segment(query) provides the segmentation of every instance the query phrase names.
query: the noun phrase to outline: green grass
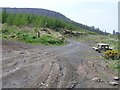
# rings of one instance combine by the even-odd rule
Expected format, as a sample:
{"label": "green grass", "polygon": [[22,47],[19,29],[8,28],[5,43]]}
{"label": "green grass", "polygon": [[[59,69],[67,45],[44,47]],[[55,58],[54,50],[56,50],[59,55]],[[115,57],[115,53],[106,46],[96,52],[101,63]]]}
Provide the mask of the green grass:
{"label": "green grass", "polygon": [[52,35],[48,35],[46,34],[41,36],[40,38],[38,37],[37,36],[35,32],[32,32],[28,30],[21,30],[20,28],[12,26],[8,26],[10,27],[6,27],[2,28],[2,38],[4,39],[18,41],[26,42],[27,43],[38,44],[53,45],[61,45],[65,44],[65,40],[60,39],[55,37]]}
{"label": "green grass", "polygon": [[113,70],[120,70],[120,67],[119,60],[110,60],[111,63],[107,64],[109,65],[107,66]]}
{"label": "green grass", "polygon": [[25,34],[24,34],[22,38],[19,40],[29,43],[39,44],[40,42],[40,44],[51,45],[63,45],[64,43],[64,41],[59,39],[52,36],[46,35],[42,36],[39,38],[33,35]]}

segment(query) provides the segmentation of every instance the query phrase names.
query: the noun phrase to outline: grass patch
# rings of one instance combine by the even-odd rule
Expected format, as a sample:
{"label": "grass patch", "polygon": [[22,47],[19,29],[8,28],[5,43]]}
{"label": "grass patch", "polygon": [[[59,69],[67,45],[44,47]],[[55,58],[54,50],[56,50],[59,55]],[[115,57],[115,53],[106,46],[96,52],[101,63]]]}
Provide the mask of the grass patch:
{"label": "grass patch", "polygon": [[41,36],[39,37],[41,38],[37,37],[37,36],[35,32],[31,32],[31,29],[30,31],[28,30],[22,30],[22,28],[15,27],[13,26],[8,26],[10,27],[6,27],[2,28],[2,38],[4,39],[18,41],[26,42],[27,43],[38,44],[53,45],[64,45],[66,41],[62,39],[60,39],[51,34],[49,35],[46,34]]}
{"label": "grass patch", "polygon": [[109,62],[108,67],[112,69],[113,70],[120,70],[120,67],[119,60],[110,60],[110,64]]}
{"label": "grass patch", "polygon": [[42,36],[39,38],[33,35],[26,34],[24,35],[23,36],[20,40],[28,43],[40,44],[39,43],[41,44],[50,45],[63,45],[64,43],[64,41],[59,39],[52,36],[46,35]]}

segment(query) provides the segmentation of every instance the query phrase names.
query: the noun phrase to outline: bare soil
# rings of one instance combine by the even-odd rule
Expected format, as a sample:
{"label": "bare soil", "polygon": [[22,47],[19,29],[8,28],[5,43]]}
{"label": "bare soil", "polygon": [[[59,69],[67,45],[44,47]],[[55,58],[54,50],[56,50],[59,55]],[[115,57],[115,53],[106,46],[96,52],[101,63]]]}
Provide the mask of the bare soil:
{"label": "bare soil", "polygon": [[[89,45],[71,40],[69,40],[70,43],[64,46],[55,46],[35,45],[27,44],[18,42],[8,41],[3,40],[2,45],[2,87],[5,88],[116,88],[119,86],[113,86],[109,85],[109,81],[114,81],[112,77],[118,74],[112,71],[107,67],[106,62],[101,56],[101,55],[93,50],[92,49]],[[96,77],[99,77],[101,81],[97,81],[91,80]]]}

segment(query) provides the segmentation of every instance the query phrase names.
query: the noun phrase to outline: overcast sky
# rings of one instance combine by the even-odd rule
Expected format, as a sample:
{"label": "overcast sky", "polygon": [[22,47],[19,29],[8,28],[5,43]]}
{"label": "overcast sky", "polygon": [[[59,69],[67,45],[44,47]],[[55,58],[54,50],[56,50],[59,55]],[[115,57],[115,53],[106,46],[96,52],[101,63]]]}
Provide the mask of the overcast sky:
{"label": "overcast sky", "polygon": [[104,31],[111,32],[111,34],[113,30],[119,31],[118,30],[118,1],[120,0],[0,0],[0,7],[10,7],[27,8],[40,8],[47,9],[59,12],[63,14],[67,17],[77,22],[82,23],[87,25],[92,26],[94,25],[97,29],[99,27],[100,29]]}

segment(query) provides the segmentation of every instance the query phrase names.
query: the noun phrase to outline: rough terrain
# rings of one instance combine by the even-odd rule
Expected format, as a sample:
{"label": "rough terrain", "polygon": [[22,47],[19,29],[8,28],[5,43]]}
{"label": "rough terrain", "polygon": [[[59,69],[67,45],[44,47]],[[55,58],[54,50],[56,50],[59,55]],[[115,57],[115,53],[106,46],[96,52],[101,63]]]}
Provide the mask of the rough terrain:
{"label": "rough terrain", "polygon": [[[69,40],[69,44],[68,44],[64,46],[54,46],[34,45],[17,42],[5,41],[3,41],[2,46],[2,87],[5,88],[56,88],[115,88],[118,86],[113,86],[109,85],[109,81],[112,81],[113,76],[117,75],[114,72],[107,68],[106,63],[106,61],[101,57],[99,53],[95,52],[89,45],[72,40]],[[96,77],[100,78],[97,80],[93,79]]]}

